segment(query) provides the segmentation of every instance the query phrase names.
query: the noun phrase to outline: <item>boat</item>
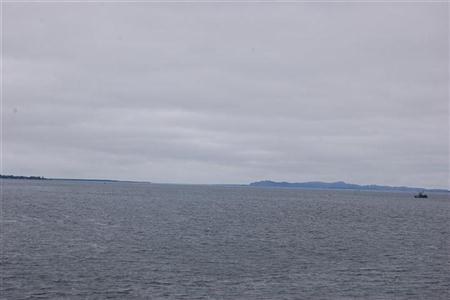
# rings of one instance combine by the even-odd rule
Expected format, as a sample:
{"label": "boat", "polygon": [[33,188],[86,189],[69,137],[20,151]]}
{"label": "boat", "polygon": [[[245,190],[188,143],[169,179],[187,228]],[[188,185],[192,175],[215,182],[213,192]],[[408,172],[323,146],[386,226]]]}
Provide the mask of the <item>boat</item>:
{"label": "boat", "polygon": [[428,198],[428,194],[427,196],[424,192],[419,192],[418,194],[413,197],[416,198]]}

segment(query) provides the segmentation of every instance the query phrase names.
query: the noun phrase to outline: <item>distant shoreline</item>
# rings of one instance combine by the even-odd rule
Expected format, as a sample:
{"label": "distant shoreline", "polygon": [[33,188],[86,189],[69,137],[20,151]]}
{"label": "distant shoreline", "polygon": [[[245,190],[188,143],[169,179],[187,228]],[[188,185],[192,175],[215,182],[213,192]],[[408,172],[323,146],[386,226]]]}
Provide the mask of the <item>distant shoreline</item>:
{"label": "distant shoreline", "polygon": [[47,180],[49,179],[41,176],[25,176],[7,175],[0,175],[0,178],[3,179],[10,179],[27,180]]}
{"label": "distant shoreline", "polygon": [[56,181],[72,181],[93,182],[119,182],[140,183],[149,183],[151,182],[141,181],[124,180],[102,179],[92,179],[70,178],[48,178],[41,176],[26,176],[6,175],[0,175],[0,179],[4,179],[23,180],[35,180]]}
{"label": "distant shoreline", "polygon": [[424,188],[417,187],[397,186],[367,185],[362,185],[347,183],[342,181],[334,182],[322,182],[318,181],[304,182],[298,182],[294,183],[288,182],[277,182],[268,180],[253,182],[249,184],[194,184],[172,183],[157,183],[145,181],[124,180],[104,179],[92,179],[70,178],[48,178],[41,176],[28,176],[6,175],[0,175],[0,179],[27,180],[39,180],[62,181],[96,182],[125,183],[172,184],[177,185],[197,185],[220,186],[234,186],[245,187],[268,188],[302,189],[329,190],[350,190],[373,191],[408,192],[431,192],[450,193],[450,191],[446,189]]}
{"label": "distant shoreline", "polygon": [[435,189],[415,187],[399,186],[368,185],[360,185],[356,184],[346,183],[342,181],[334,182],[322,182],[318,181],[310,182],[299,182],[295,183],[285,182],[276,182],[268,180],[253,182],[249,184],[249,186],[256,187],[269,188],[267,187],[276,188],[306,189],[319,189],[348,190],[353,190],[376,191],[409,192],[419,192],[423,191],[428,192],[443,192],[447,193],[450,191],[446,189]]}

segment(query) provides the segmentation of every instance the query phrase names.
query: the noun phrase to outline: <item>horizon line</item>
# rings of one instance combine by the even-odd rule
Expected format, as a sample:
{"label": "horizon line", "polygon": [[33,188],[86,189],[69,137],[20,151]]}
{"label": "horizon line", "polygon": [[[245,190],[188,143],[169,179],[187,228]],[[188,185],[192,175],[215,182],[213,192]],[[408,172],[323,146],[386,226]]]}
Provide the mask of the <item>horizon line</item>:
{"label": "horizon line", "polygon": [[389,185],[372,183],[368,184],[361,184],[343,181],[344,180],[328,181],[313,180],[305,181],[297,181],[293,182],[289,181],[276,181],[268,179],[254,181],[247,183],[193,183],[171,182],[155,182],[146,180],[126,179],[116,179],[94,178],[75,178],[53,177],[47,177],[36,175],[20,175],[4,174],[0,174],[0,179],[13,179],[46,180],[56,180],[79,181],[115,182],[143,183],[154,184],[163,184],[186,185],[214,185],[249,186],[253,183],[258,182],[262,182],[267,181],[275,183],[300,184],[311,183],[326,183],[324,184],[342,183],[361,186],[377,186],[391,188],[404,188],[413,189],[436,190],[440,190],[450,192],[450,187],[420,187],[405,185]]}

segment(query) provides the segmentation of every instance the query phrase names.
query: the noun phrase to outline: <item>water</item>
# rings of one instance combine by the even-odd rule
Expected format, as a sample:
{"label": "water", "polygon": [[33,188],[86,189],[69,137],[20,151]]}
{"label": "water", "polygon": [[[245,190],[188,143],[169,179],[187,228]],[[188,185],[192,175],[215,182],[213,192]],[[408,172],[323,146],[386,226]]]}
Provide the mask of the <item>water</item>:
{"label": "water", "polygon": [[102,299],[106,298],[127,299],[426,299],[450,299],[450,202],[447,194],[432,194],[430,199],[415,199],[408,193],[263,189],[243,187],[156,185],[149,184],[11,180],[3,180],[3,203],[1,274],[1,299]]}

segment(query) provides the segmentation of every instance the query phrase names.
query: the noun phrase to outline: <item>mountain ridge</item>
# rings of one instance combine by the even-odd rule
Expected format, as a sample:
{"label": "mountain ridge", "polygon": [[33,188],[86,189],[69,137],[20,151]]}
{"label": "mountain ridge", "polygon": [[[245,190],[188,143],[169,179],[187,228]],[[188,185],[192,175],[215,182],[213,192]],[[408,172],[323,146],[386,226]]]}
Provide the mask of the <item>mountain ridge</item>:
{"label": "mountain ridge", "polygon": [[400,186],[390,186],[370,184],[371,185],[362,185],[350,183],[347,183],[343,181],[329,182],[314,181],[306,182],[279,182],[268,180],[263,180],[250,183],[249,186],[256,187],[272,187],[287,188],[310,189],[331,189],[354,190],[359,190],[382,191],[393,191],[416,192],[422,191],[435,192],[449,192],[449,190],[443,189],[435,189],[414,187]]}

